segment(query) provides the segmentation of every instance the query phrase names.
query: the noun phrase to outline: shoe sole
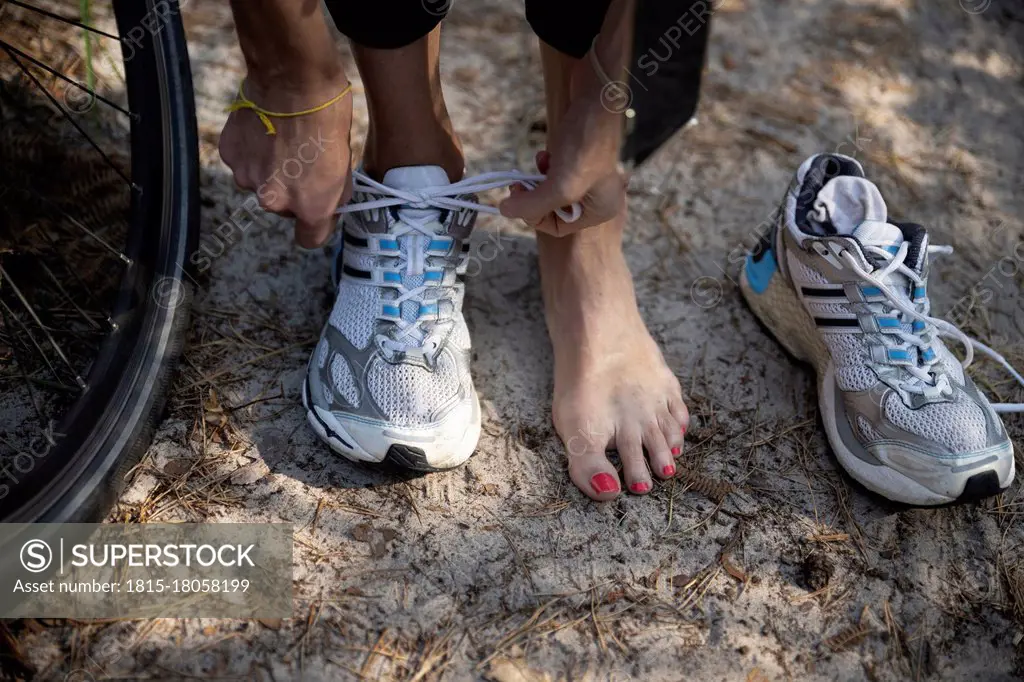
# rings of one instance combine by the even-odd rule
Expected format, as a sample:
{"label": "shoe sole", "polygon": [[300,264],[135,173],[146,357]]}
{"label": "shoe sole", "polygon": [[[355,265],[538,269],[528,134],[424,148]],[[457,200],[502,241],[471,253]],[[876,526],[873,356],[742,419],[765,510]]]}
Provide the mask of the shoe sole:
{"label": "shoe sole", "polygon": [[465,463],[473,454],[480,434],[481,426],[478,418],[466,432],[455,455],[434,463],[429,463],[425,449],[416,446],[396,443],[389,446],[383,456],[376,456],[356,441],[331,414],[312,405],[308,381],[304,380],[302,392],[302,402],[307,414],[307,419],[317,436],[336,453],[351,461],[367,465],[421,472],[433,472],[453,469]]}
{"label": "shoe sole", "polygon": [[829,443],[840,464],[855,480],[868,489],[893,501],[919,506],[934,506],[958,502],[974,501],[999,494],[1009,487],[1016,475],[1012,443],[1007,442],[1007,452],[1000,452],[997,461],[1010,461],[1009,469],[1001,476],[988,457],[985,469],[965,477],[963,487],[959,495],[952,497],[936,493],[896,469],[869,464],[851,452],[844,444],[838,432],[832,401],[833,391],[825,389],[833,383],[830,355],[811,318],[781,272],[776,272],[762,294],[752,290],[744,266],[740,274],[740,288],[746,303],[760,323],[794,359],[811,365],[816,371],[819,407]]}

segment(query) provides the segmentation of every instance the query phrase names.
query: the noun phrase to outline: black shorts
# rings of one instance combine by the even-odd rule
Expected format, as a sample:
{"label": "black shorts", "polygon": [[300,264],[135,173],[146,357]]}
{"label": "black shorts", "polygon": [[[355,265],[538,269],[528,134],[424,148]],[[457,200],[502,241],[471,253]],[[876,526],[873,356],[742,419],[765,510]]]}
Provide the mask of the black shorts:
{"label": "black shorts", "polygon": [[[326,0],[326,4],[339,30],[357,44],[372,48],[391,49],[406,46],[425,36],[441,22],[454,0]],[[601,28],[610,0],[525,0],[527,19],[537,36],[544,42],[560,52],[579,58],[585,55]]]}

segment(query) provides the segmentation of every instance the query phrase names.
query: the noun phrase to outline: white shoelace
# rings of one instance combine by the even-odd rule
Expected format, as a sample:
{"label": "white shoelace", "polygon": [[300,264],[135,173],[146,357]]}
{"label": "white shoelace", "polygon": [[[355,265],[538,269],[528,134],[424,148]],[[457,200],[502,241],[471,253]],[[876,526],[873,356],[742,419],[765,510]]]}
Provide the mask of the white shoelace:
{"label": "white shoelace", "polygon": [[[498,214],[498,208],[458,198],[461,194],[474,194],[519,183],[531,190],[544,180],[546,176],[525,174],[518,171],[490,172],[465,178],[455,183],[415,189],[394,188],[377,181],[356,169],[353,173],[354,191],[383,196],[367,201],[350,203],[338,209],[338,214],[398,207],[405,209],[470,210]],[[376,285],[398,290],[400,296],[387,302],[401,310],[402,302],[413,301],[422,306],[435,306],[435,313],[412,320],[387,318],[395,327],[391,336],[378,335],[378,340],[385,349],[406,353],[423,351],[424,344],[429,344],[429,330],[424,329],[423,322],[447,319],[451,315],[440,308],[441,299],[426,300],[425,296],[430,289],[446,288],[441,282],[433,281],[408,289],[400,282],[387,281]],[[392,257],[404,262],[406,274],[412,276],[424,274],[429,243],[435,237],[440,236],[433,228],[438,224],[438,216],[430,214],[416,216],[405,210],[387,235],[396,239],[409,234],[414,241],[407,246],[405,255],[387,254]],[[577,203],[566,209],[560,209],[555,212],[564,222],[572,223],[582,215],[582,207]],[[457,269],[466,261],[460,258]]]}
{"label": "white shoelace", "polygon": [[[401,189],[388,186],[374,180],[357,169],[353,173],[354,191],[386,195],[382,198],[364,202],[350,203],[338,209],[338,214],[397,206],[422,209],[429,208],[448,210],[468,209],[495,214],[499,213],[498,208],[460,199],[457,195],[474,194],[516,184],[532,189],[545,179],[545,175],[527,174],[515,170],[490,172],[468,177],[451,184],[415,189]],[[557,216],[567,223],[575,222],[583,212],[580,204],[573,204],[569,207],[556,210]]]}
{"label": "white shoelace", "polygon": [[[874,245],[864,245],[864,250],[888,262],[885,266],[870,272],[862,268],[855,257],[847,251],[842,252],[840,257],[848,267],[864,281],[879,289],[886,298],[889,304],[911,319],[921,321],[926,328],[918,334],[908,333],[902,330],[886,330],[886,334],[897,336],[907,343],[923,350],[930,348],[930,343],[921,337],[934,329],[942,336],[954,337],[962,343],[965,349],[965,358],[961,363],[964,369],[968,368],[973,360],[975,348],[995,360],[1018,382],[1024,387],[1024,377],[1000,354],[991,348],[966,334],[954,325],[940,318],[929,316],[930,302],[926,297],[921,313],[901,297],[885,282],[889,275],[898,272],[916,285],[923,285],[924,281],[915,271],[904,264],[910,246],[905,241],[895,255]],[[933,349],[931,360],[921,360],[919,366],[901,366],[911,374],[911,378],[901,384],[910,392],[921,393],[950,390],[947,377],[943,374],[935,381],[932,368],[940,359]],[[1024,412],[1024,403],[997,403],[992,405],[995,411],[1001,413]],[[951,254],[954,250],[949,246],[928,246],[928,254]]]}

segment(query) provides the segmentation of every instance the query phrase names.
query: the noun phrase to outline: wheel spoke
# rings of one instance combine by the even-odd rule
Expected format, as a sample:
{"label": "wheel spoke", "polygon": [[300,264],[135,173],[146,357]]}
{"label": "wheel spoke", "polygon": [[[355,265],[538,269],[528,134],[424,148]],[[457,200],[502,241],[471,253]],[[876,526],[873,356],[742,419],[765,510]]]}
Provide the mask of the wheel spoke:
{"label": "wheel spoke", "polygon": [[139,190],[123,172],[85,131],[43,85],[33,73],[25,66],[17,55],[4,45],[0,45],[7,53],[23,73],[29,77],[40,91],[44,94],[51,104],[59,110],[65,119],[75,127],[79,132],[100,155],[104,160],[125,182],[133,191]]}
{"label": "wheel spoke", "polygon": [[130,118],[136,118],[134,114],[112,101],[96,92],[85,85],[74,80],[30,55],[29,55],[3,40],[0,38],[0,46],[9,52],[12,52],[25,59],[33,64],[71,85],[87,93],[92,97],[104,103],[122,113]]}
{"label": "wheel spoke", "polygon": [[[132,265],[132,260],[128,256],[108,243],[101,237],[95,233],[60,207],[32,190],[26,189],[25,191],[29,193],[38,200],[45,204],[56,213],[82,231],[101,245],[112,254],[127,265]],[[53,241],[47,236],[46,238],[53,244]]]}
{"label": "wheel spoke", "polygon": [[[11,347],[19,373],[22,375],[23,383],[29,396],[29,400],[41,423],[46,423],[38,403],[35,393],[31,385],[32,379],[28,374],[25,364],[21,358],[15,343]],[[59,376],[36,341],[22,321],[17,318],[6,303],[0,298],[0,306],[5,325],[10,328],[10,320],[13,319],[23,328],[30,341],[40,354],[50,370],[59,381]]]}
{"label": "wheel spoke", "polygon": [[101,326],[86,313],[73,299],[47,265],[40,259],[39,265],[47,275],[59,291],[79,315],[91,326],[95,329],[101,329]]}
{"label": "wheel spoke", "polygon": [[116,35],[95,28],[78,21],[57,14],[36,6],[25,3],[20,0],[4,0],[7,4],[15,5],[59,21],[120,42],[120,37]]}
{"label": "wheel spoke", "polygon": [[86,383],[78,373],[52,335],[38,316],[35,310],[6,271],[0,264],[0,280],[5,281],[47,339],[53,349],[73,375],[78,386],[82,389],[86,389]]}

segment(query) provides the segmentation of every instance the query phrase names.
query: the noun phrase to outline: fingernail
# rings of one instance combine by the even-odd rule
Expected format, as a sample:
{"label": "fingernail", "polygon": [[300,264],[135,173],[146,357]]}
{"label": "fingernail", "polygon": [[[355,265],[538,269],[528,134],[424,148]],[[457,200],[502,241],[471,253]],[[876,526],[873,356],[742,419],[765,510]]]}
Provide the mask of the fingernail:
{"label": "fingernail", "polygon": [[676,469],[674,465],[668,465],[663,468],[663,475],[666,477],[671,477],[675,475]]}
{"label": "fingernail", "polygon": [[618,490],[618,483],[614,477],[607,473],[599,473],[592,477],[591,482],[593,489],[599,494],[603,493],[614,492]]}
{"label": "fingernail", "polygon": [[687,431],[687,427],[686,425],[682,425],[681,428],[681,433],[684,437]]}
{"label": "fingernail", "polygon": [[675,447],[671,448],[671,454],[674,456],[679,456],[681,453],[681,449],[678,447]]}
{"label": "fingernail", "polygon": [[632,484],[631,489],[634,493],[645,493],[649,491],[651,487],[649,483],[645,482],[639,482]]}

